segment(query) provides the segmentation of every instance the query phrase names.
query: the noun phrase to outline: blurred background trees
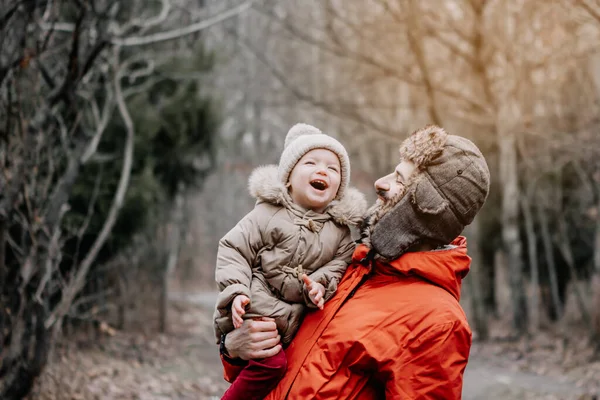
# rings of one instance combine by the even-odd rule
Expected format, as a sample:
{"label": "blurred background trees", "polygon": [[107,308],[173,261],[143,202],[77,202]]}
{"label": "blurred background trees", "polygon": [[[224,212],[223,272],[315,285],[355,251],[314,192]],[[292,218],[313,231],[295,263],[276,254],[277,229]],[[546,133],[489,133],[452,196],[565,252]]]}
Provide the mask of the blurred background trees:
{"label": "blurred background trees", "polygon": [[[425,1],[355,0],[152,0],[22,1],[0,0],[0,315],[0,398],[20,398],[43,368],[56,337],[88,325],[107,332],[143,321],[164,330],[169,329],[165,305],[170,284],[212,290],[216,241],[253,207],[245,185],[250,171],[260,164],[277,163],[288,127],[297,122],[308,122],[338,137],[348,149],[353,165],[353,182],[373,201],[372,182],[397,164],[397,145],[412,131],[430,122],[475,140],[487,157],[493,176],[491,198],[474,224],[466,230],[474,262],[462,298],[478,339],[496,335],[489,326],[508,326],[504,335],[520,338],[541,329],[555,329],[567,338],[572,327],[584,328],[591,343],[600,351],[600,149],[598,100],[600,92],[600,3],[594,0],[559,0],[548,2],[461,0]],[[144,319],[147,297],[156,302],[156,319]]]}
{"label": "blurred background trees", "polygon": [[[198,224],[212,226],[204,234],[202,255],[212,254],[205,268],[211,270],[216,241],[250,206],[247,198],[240,198],[239,189],[253,165],[277,161],[285,131],[296,121],[308,121],[338,136],[349,149],[353,164],[353,182],[373,198],[371,185],[375,178],[391,169],[397,161],[396,145],[412,131],[427,123],[438,123],[451,132],[472,138],[485,153],[493,173],[493,187],[487,205],[472,228],[466,231],[474,261],[464,300],[479,339],[488,337],[487,326],[494,321],[506,321],[508,337],[518,337],[556,326],[566,335],[571,324],[584,326],[592,342],[598,345],[600,297],[599,274],[598,190],[600,183],[598,119],[598,64],[600,3],[588,0],[540,2],[464,0],[433,2],[374,0],[353,1],[304,1],[301,7],[290,1],[255,2],[250,12],[238,16],[230,23],[212,27],[207,37],[211,47],[231,49],[231,55],[215,73],[215,91],[231,102],[231,112],[225,113],[221,131],[243,145],[229,145],[214,175],[205,183],[216,188],[199,196]],[[217,213],[213,208],[217,197],[223,200]],[[221,184],[234,174],[237,183]]]}

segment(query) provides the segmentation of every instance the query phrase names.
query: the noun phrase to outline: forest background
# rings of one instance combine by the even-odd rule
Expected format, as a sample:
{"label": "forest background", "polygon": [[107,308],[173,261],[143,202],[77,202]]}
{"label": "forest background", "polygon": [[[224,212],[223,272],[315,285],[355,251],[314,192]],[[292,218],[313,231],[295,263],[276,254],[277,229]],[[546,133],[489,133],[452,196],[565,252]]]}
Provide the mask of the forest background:
{"label": "forest background", "polygon": [[[590,381],[599,381],[600,323],[600,2],[593,0],[526,1],[522,0],[360,0],[245,0],[0,0],[0,359],[0,398],[12,399],[45,392],[44,378],[75,343],[97,344],[130,331],[171,335],[186,314],[175,303],[187,293],[211,295],[217,242],[254,204],[247,192],[247,178],[254,167],[278,161],[288,127],[297,122],[308,122],[339,138],[349,151],[353,168],[352,183],[374,201],[373,181],[397,164],[397,145],[412,131],[430,122],[475,141],[485,154],[492,173],[492,189],[486,206],[466,232],[473,264],[461,298],[478,342],[515,344],[518,360],[549,348],[560,360],[587,369]],[[63,378],[53,380],[55,387],[66,384]]]}

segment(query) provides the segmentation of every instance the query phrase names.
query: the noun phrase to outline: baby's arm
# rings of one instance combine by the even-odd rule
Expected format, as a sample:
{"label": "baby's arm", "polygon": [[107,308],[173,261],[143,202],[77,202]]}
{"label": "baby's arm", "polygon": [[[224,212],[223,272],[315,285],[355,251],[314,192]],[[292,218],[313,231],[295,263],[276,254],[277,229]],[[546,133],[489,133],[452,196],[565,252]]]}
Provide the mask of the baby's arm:
{"label": "baby's arm", "polygon": [[[343,238],[340,243],[334,259],[321,267],[308,276],[311,280],[320,284],[324,287],[325,291],[323,295],[323,300],[326,301],[330,299],[337,289],[337,286],[348,266],[355,248],[355,244],[352,239],[350,229],[345,227],[345,233]],[[305,303],[310,307],[315,307],[307,291],[304,291],[305,299]]]}
{"label": "baby's arm", "polygon": [[258,205],[248,214],[231,230],[220,240],[218,250],[215,277],[220,293],[217,299],[217,308],[222,315],[226,315],[234,299],[239,295],[246,296],[251,301],[250,287],[252,276],[252,266],[259,250],[263,247],[262,227],[266,226],[265,219],[269,219],[269,214],[264,206]]}

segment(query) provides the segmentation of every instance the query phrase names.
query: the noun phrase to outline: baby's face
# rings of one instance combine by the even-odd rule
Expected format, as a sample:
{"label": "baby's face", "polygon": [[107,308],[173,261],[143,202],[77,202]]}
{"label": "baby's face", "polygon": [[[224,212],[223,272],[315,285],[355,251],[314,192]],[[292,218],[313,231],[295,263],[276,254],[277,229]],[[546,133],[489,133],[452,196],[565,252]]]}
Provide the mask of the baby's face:
{"label": "baby's face", "polygon": [[336,196],[341,182],[341,171],[339,159],[335,153],[325,149],[313,149],[305,154],[298,162],[293,169],[290,175],[289,182],[290,186],[289,191],[293,201],[304,208],[312,210],[319,213],[323,211]]}

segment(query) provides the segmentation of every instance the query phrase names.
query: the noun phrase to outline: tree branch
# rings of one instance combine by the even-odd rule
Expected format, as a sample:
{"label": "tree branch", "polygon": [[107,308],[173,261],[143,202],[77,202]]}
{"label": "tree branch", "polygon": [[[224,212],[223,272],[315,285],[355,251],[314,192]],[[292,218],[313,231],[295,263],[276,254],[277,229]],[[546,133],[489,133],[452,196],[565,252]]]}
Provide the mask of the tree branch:
{"label": "tree branch", "polygon": [[131,174],[133,158],[135,131],[133,123],[123,96],[121,87],[122,71],[119,66],[119,54],[121,50],[120,46],[115,47],[115,60],[114,64],[115,70],[114,86],[115,94],[119,111],[127,129],[127,133],[121,175],[113,201],[103,226],[92,246],[88,252],[85,258],[80,265],[78,271],[65,289],[61,301],[54,311],[45,322],[46,329],[54,326],[57,330],[61,320],[68,312],[73,300],[85,283],[85,278],[90,268],[107,239],[116,221],[127,191]]}
{"label": "tree branch", "polygon": [[331,115],[340,117],[340,116],[352,118],[353,120],[373,129],[371,134],[387,141],[397,142],[398,139],[393,131],[377,124],[371,120],[366,119],[359,115],[350,113],[339,108],[334,107],[331,103],[320,101],[300,89],[289,83],[284,74],[273,65],[269,60],[250,45],[248,41],[236,35],[232,35],[235,39],[266,67],[282,86],[286,88],[291,94],[297,98],[323,110]]}
{"label": "tree branch", "polygon": [[[410,71],[413,64],[390,66],[366,54],[346,48],[338,49],[327,45],[317,40],[283,19],[270,10],[267,10],[263,7],[256,7],[259,11],[277,21],[287,30],[300,40],[310,45],[315,45],[331,54],[369,66],[379,70],[384,77],[391,77],[401,82],[418,87],[422,87],[423,83],[410,77]],[[463,102],[466,106],[488,115],[489,110],[481,104],[481,102],[455,90],[440,85],[432,88],[437,93],[442,94],[454,100]]]}
{"label": "tree branch", "polygon": [[4,216],[0,215],[0,299],[2,299],[2,295],[4,290],[5,278],[7,274],[7,269],[5,264],[6,254],[6,245],[8,233],[8,221]]}
{"label": "tree branch", "polygon": [[417,2],[415,5],[415,0],[408,0],[410,1],[409,5],[412,18],[409,18],[408,32],[407,33],[411,50],[414,54],[420,69],[422,79],[421,79],[427,93],[428,107],[428,111],[431,122],[437,125],[442,125],[441,118],[437,110],[436,99],[436,95],[429,68],[424,50],[422,41],[424,37],[420,24],[418,20],[419,6]]}
{"label": "tree branch", "polygon": [[111,90],[107,90],[107,96],[104,102],[103,112],[99,116],[98,107],[94,98],[91,99],[92,111],[96,124],[96,131],[93,137],[81,158],[81,163],[86,164],[96,152],[101,139],[111,117],[113,112],[113,93]]}
{"label": "tree branch", "polygon": [[112,43],[120,46],[137,46],[150,44],[179,38],[208,28],[221,22],[238,15],[248,10],[256,0],[248,0],[237,6],[233,7],[214,16],[182,28],[176,29],[170,31],[162,32],[146,36],[121,38],[116,38],[112,40]]}
{"label": "tree branch", "polygon": [[97,174],[91,198],[88,204],[88,208],[86,217],[76,234],[77,240],[73,257],[73,270],[75,270],[79,259],[80,247],[82,239],[92,219],[94,212],[94,208],[96,205],[97,198],[100,191],[100,185],[102,181],[103,169],[100,165],[100,170]]}
{"label": "tree branch", "polygon": [[[58,265],[58,263],[53,263],[56,257],[59,259],[63,257],[60,250],[60,243],[61,229],[60,225],[55,226],[55,227],[48,245],[47,253],[45,263],[45,269],[44,274],[39,284],[35,294],[35,297],[40,304],[43,304],[42,298],[42,294],[47,284],[51,280],[54,265]],[[59,220],[62,220],[62,218],[69,208],[68,204],[65,203],[61,209]]]}
{"label": "tree branch", "polygon": [[75,24],[75,27],[73,31],[71,49],[69,54],[66,73],[63,82],[58,89],[53,92],[49,97],[50,108],[57,104],[59,100],[63,99],[67,105],[73,100],[69,95],[69,89],[74,87],[79,75],[79,47],[81,32],[81,27],[84,19],[85,13],[82,11],[79,15]]}

